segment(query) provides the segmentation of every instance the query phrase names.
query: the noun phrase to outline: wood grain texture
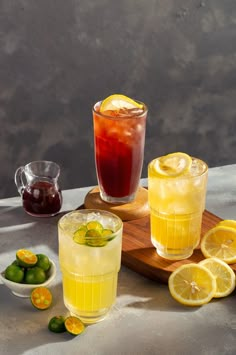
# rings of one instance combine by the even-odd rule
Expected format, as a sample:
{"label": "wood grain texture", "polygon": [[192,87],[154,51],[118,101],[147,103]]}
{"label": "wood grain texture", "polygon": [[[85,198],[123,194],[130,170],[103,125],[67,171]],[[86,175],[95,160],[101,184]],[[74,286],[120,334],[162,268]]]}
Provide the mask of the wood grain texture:
{"label": "wood grain texture", "polygon": [[[167,260],[159,256],[156,251],[151,242],[150,235],[150,228],[149,215],[143,218],[131,221],[124,222],[124,226],[122,250],[122,264],[128,267],[134,271],[154,280],[158,280],[167,283],[170,274],[179,266],[187,263],[198,262],[204,258],[198,245],[191,257],[185,260],[175,261],[177,260],[171,261]],[[211,228],[217,224],[222,219],[205,210],[203,216],[201,237]],[[236,264],[231,265],[231,267],[236,273]]]}
{"label": "wood grain texture", "polygon": [[112,204],[104,202],[100,197],[100,195],[98,187],[91,189],[85,197],[84,204],[85,208],[90,209],[99,209],[109,211],[119,216],[123,221],[127,221],[139,219],[145,216],[149,215],[148,198],[148,194],[147,189],[143,188],[144,187],[139,187],[136,198],[133,202],[128,203],[124,204]]}

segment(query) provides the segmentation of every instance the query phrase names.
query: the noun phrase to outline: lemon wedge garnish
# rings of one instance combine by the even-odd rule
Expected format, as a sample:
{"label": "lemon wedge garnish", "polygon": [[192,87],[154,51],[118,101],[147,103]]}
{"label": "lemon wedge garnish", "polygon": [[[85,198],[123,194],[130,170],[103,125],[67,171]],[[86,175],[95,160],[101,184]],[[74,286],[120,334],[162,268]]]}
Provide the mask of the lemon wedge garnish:
{"label": "lemon wedge garnish", "polygon": [[197,264],[192,263],[188,264],[185,264],[177,268],[170,276],[168,282],[169,289],[172,296],[175,300],[182,304],[189,306],[199,306],[208,303],[214,296],[216,292],[216,280],[212,273],[204,266]]}
{"label": "lemon wedge garnish", "polygon": [[203,237],[201,243],[201,250],[203,254],[206,258],[216,257],[224,261],[228,264],[236,263],[236,229],[228,226],[219,225],[210,229]]}
{"label": "lemon wedge garnish", "polygon": [[165,156],[163,156],[154,160],[154,164],[153,166],[156,172],[161,175],[166,176],[170,176],[174,177],[179,176],[185,173],[190,170],[192,163],[192,159],[188,154],[180,152],[175,152],[177,153],[172,153]]}
{"label": "lemon wedge garnish", "polygon": [[212,257],[214,258],[208,258],[200,262],[199,265],[205,266],[206,268],[210,270],[216,279],[216,292],[214,296],[216,298],[225,297],[232,293],[235,288],[235,274],[229,265],[223,261],[217,258]]}
{"label": "lemon wedge garnish", "polygon": [[116,94],[112,95],[103,100],[100,107],[100,112],[103,112],[111,110],[112,111],[118,111],[122,109],[127,109],[129,110],[137,108],[139,109],[143,109],[143,105],[124,95],[119,94]]}

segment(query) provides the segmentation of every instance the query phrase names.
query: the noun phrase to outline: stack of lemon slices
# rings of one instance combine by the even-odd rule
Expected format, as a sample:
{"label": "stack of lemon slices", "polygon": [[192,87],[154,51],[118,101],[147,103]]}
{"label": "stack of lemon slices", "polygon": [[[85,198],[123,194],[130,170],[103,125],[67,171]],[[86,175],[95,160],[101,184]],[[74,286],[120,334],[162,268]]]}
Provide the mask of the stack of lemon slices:
{"label": "stack of lemon slices", "polygon": [[225,297],[232,293],[235,288],[235,273],[229,265],[236,263],[236,220],[225,220],[220,222],[214,227],[209,230],[204,236],[201,242],[201,250],[206,259],[202,260],[197,264],[191,263],[180,266],[170,275],[168,283],[170,292],[173,298],[182,304],[190,306],[200,306],[207,303],[213,298],[218,298]]}

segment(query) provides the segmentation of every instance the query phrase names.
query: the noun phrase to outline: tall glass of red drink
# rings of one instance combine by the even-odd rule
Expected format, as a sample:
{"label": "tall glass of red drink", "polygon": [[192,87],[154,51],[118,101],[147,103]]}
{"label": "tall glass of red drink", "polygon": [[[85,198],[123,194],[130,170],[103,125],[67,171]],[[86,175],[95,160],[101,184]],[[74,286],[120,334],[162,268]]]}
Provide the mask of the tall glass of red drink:
{"label": "tall glass of red drink", "polygon": [[106,109],[101,110],[103,101],[96,103],[93,109],[94,135],[95,153],[95,157],[97,176],[101,199],[109,203],[127,203],[134,200],[139,186],[143,163],[147,109],[146,105],[138,101],[134,101],[128,98],[130,101],[126,102],[126,97],[122,95],[112,95],[110,100],[114,99],[112,103],[104,106]]}

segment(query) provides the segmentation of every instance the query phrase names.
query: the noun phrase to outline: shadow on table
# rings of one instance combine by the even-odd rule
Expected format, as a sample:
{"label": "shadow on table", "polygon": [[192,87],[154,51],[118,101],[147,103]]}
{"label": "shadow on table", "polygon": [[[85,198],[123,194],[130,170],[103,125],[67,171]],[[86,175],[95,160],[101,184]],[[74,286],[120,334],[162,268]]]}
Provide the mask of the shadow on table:
{"label": "shadow on table", "polygon": [[[155,297],[146,297],[146,300],[134,301],[129,302],[124,306],[123,304],[122,308],[135,309],[140,311],[141,309],[148,310],[159,312],[176,313],[193,313],[199,311],[203,307],[208,307],[209,304],[197,307],[191,307],[185,306],[179,303],[172,298],[168,290],[162,291],[161,292],[159,288],[158,293]],[[236,290],[233,293],[225,298],[213,298],[210,302],[211,304],[220,302],[220,306],[226,308],[229,314],[234,314],[235,310],[234,305],[232,307],[232,300],[236,295]]]}
{"label": "shadow on table", "polygon": [[58,253],[58,222],[61,217],[69,211],[63,211],[52,217],[34,217],[27,214],[19,203],[14,205],[14,201],[9,205],[0,205],[0,238],[1,248],[0,253],[11,253],[20,248],[35,247],[44,245],[50,248],[53,252]]}
{"label": "shadow on table", "polygon": [[52,307],[45,311],[40,311],[34,308],[31,303],[29,298],[21,298],[14,295],[4,285],[0,285],[1,305],[1,316],[4,321],[0,325],[0,335],[1,351],[7,354],[16,355],[25,353],[29,350],[37,352],[37,348],[44,345],[52,343],[62,343],[73,340],[75,338],[67,332],[58,334],[49,331],[48,327],[48,323],[51,318],[56,315],[67,315],[67,311],[64,306],[61,295],[62,295],[62,287],[60,283],[51,287],[54,299],[54,303]]}
{"label": "shadow on table", "polygon": [[173,299],[168,289],[168,285],[157,281],[153,281],[143,276],[138,274],[127,268],[123,266],[119,274],[118,285],[118,292],[117,296],[118,302],[118,306],[129,308],[151,310],[159,311],[178,312],[193,312],[199,309],[199,307],[191,307],[183,306]]}
{"label": "shadow on table", "polygon": [[[201,307],[190,307],[182,305],[173,299],[168,289],[168,285],[157,281],[153,281],[123,266],[122,267],[119,276],[117,298],[117,307],[121,309],[122,308],[157,311],[160,312],[171,312],[192,313],[198,311]],[[234,303],[232,303],[232,298],[235,298],[236,294],[236,288],[230,295],[224,298],[213,298],[210,302],[211,304],[220,302],[221,307],[226,307],[229,313],[235,313]],[[206,307],[209,305],[203,305],[202,307]]]}

